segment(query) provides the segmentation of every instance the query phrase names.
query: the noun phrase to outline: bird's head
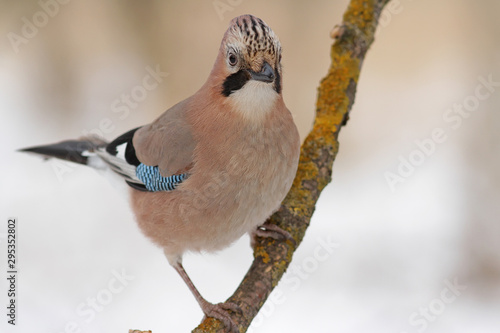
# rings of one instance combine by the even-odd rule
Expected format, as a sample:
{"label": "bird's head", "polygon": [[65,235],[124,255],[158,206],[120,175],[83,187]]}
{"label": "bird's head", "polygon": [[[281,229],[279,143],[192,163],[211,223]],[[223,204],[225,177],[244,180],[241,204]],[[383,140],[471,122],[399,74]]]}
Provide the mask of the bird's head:
{"label": "bird's head", "polygon": [[258,114],[263,114],[272,109],[275,103],[281,96],[282,79],[281,70],[281,46],[278,38],[269,26],[263,20],[251,15],[243,15],[233,19],[223,38],[213,74],[216,74],[217,89],[222,96],[237,109],[241,111],[248,116],[252,117]]}

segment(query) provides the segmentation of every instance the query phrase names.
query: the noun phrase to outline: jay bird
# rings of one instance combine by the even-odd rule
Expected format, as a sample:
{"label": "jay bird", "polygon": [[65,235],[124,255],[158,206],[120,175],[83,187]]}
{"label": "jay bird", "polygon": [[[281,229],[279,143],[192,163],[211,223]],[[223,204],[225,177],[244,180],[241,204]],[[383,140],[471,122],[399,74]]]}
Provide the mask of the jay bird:
{"label": "jay bird", "polygon": [[291,114],[285,105],[282,94],[281,46],[278,38],[268,25],[254,15],[243,15],[233,19],[223,37],[214,66],[206,82],[195,94],[173,106],[151,123],[131,130],[109,143],[100,138],[90,137],[20,150],[40,154],[47,158],[54,157],[90,166],[100,170],[110,170],[129,186],[130,202],[138,224],[143,233],[163,250],[169,262],[187,284],[206,315],[222,320],[228,328],[234,330],[236,326],[226,310],[238,311],[238,306],[230,303],[212,304],[205,300],[197,290],[182,266],[182,255],[187,252],[214,252],[227,247],[246,233],[256,236],[289,237],[288,233],[276,226],[264,222],[277,209],[291,187],[298,165],[300,146],[299,135]]}

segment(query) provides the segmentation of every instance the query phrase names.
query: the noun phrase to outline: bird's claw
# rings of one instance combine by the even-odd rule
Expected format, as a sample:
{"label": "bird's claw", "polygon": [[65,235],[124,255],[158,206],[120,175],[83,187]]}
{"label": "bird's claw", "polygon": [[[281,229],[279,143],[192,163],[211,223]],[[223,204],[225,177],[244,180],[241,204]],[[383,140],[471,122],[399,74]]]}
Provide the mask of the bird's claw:
{"label": "bird's claw", "polygon": [[253,231],[251,239],[252,247],[254,247],[255,243],[255,238],[258,237],[268,238],[272,238],[276,240],[288,240],[292,242],[295,247],[296,242],[292,236],[289,232],[274,224],[269,223],[265,223]]}
{"label": "bird's claw", "polygon": [[240,306],[239,307],[236,303],[230,302],[226,302],[222,303],[218,303],[217,305],[218,305],[225,310],[234,312],[238,314],[242,314],[243,312],[243,311]]}
{"label": "bird's claw", "polygon": [[205,305],[202,309],[206,317],[212,317],[221,321],[222,321],[228,330],[228,332],[235,332],[235,333],[239,332],[238,326],[231,317],[227,311],[232,311],[236,313],[242,313],[242,309],[236,304],[231,302],[224,303],[220,303],[216,304],[209,303]]}

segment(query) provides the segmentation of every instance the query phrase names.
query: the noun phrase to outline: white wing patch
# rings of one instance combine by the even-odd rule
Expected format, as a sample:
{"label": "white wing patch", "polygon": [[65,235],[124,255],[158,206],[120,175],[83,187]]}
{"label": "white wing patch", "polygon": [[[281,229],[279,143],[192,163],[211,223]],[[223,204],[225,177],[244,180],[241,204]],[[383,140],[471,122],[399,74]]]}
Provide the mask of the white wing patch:
{"label": "white wing patch", "polygon": [[113,171],[125,178],[127,180],[135,183],[142,184],[142,182],[137,178],[136,173],[136,166],[130,164],[126,161],[125,156],[125,150],[128,143],[124,143],[116,147],[118,152],[116,156],[109,154],[104,148],[100,148],[96,150],[96,154],[99,158],[101,162],[88,159],[93,163],[95,163],[98,169],[102,169],[101,164],[103,163]]}

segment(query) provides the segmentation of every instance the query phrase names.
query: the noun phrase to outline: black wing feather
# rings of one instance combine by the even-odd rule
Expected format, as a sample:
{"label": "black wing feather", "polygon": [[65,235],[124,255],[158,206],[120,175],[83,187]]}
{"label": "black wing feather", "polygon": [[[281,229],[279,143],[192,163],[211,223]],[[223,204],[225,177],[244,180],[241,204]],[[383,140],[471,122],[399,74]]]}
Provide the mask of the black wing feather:
{"label": "black wing feather", "polygon": [[109,154],[116,156],[118,152],[116,147],[122,144],[127,143],[125,153],[125,158],[126,162],[132,165],[137,166],[141,163],[140,162],[137,157],[135,151],[132,140],[134,135],[137,130],[142,127],[138,127],[127,132],[123,134],[107,145],[106,150]]}

